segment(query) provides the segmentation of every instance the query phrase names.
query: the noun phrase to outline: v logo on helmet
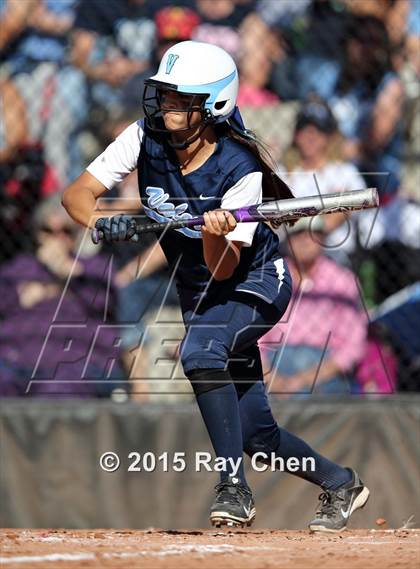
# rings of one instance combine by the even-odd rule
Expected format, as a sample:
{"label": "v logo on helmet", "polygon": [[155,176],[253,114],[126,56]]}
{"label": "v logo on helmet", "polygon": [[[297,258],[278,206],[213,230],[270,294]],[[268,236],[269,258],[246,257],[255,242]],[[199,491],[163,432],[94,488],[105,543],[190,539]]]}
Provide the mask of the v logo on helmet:
{"label": "v logo on helmet", "polygon": [[175,63],[179,57],[178,55],[174,54],[169,54],[166,65],[166,74],[170,74],[172,70]]}

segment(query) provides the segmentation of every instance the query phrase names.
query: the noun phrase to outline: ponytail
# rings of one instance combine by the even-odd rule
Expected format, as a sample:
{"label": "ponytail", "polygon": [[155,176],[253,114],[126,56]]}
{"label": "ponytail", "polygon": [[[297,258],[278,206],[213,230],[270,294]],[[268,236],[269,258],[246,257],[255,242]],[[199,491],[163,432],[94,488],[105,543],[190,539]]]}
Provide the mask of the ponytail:
{"label": "ponytail", "polygon": [[243,121],[238,108],[236,107],[233,116],[227,121],[221,124],[216,127],[218,134],[223,136],[228,136],[247,149],[254,157],[260,166],[263,175],[262,180],[262,189],[263,201],[269,201],[285,199],[289,199],[294,197],[289,187],[275,172],[276,168],[268,149],[266,145],[251,131],[245,128]]}
{"label": "ponytail", "polygon": [[269,201],[285,199],[289,199],[294,197],[288,185],[276,174],[274,163],[266,145],[260,140],[256,136],[252,131],[247,130],[243,135],[232,128],[226,134],[246,148],[254,157],[260,165],[263,176],[262,181],[263,201]]}

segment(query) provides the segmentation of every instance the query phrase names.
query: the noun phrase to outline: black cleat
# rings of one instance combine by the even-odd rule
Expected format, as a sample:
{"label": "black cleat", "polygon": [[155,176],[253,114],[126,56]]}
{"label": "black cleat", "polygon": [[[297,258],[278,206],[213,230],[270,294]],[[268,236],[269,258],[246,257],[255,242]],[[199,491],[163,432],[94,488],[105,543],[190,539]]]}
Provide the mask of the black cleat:
{"label": "black cleat", "polygon": [[356,472],[352,470],[353,478],[351,482],[344,486],[335,490],[324,490],[319,497],[320,503],[314,520],[310,521],[309,528],[311,531],[338,532],[345,530],[348,521],[352,513],[358,509],[364,507],[369,497],[370,492],[360,479]]}
{"label": "black cleat", "polygon": [[242,527],[251,525],[255,517],[256,512],[251,491],[248,487],[241,483],[239,479],[230,476],[228,480],[220,483],[215,487],[216,497],[211,507],[210,521],[213,526],[219,527],[223,525],[232,526],[238,526]]}

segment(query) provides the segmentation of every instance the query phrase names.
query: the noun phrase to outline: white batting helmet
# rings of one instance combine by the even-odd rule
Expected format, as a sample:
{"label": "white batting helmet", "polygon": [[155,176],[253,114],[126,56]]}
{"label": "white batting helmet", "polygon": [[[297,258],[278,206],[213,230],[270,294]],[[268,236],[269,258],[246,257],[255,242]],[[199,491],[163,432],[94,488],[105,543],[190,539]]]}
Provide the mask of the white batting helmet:
{"label": "white batting helmet", "polygon": [[145,88],[143,102],[143,107],[149,126],[156,127],[156,121],[161,115],[159,99],[156,93],[161,89],[178,91],[179,93],[203,96],[202,114],[204,122],[215,124],[223,122],[231,116],[235,108],[238,89],[238,73],[235,62],[227,52],[217,46],[207,43],[191,41],[185,41],[176,44],[166,51],[162,59],[157,73],[145,82]]}

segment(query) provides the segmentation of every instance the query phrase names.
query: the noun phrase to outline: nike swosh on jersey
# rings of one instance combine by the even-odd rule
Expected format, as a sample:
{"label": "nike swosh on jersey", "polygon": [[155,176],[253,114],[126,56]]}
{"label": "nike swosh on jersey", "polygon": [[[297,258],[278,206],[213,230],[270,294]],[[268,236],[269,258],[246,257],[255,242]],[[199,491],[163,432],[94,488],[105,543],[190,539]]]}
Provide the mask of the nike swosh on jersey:
{"label": "nike swosh on jersey", "polygon": [[[244,147],[229,137],[224,136],[219,139],[215,151],[200,168],[186,175],[182,175],[175,151],[167,144],[165,135],[151,131],[142,121],[138,121],[129,127],[86,169],[108,188],[121,181],[125,175],[137,167],[140,195],[146,215],[152,220],[159,222],[187,219],[218,208],[231,209],[262,203],[262,174],[260,166],[252,154]],[[204,260],[200,228],[184,228],[161,235],[160,242],[170,266],[176,267],[176,275],[182,306],[203,293],[209,296],[229,287],[233,290],[251,293],[270,303],[276,300],[286,271],[285,264],[278,251],[278,237],[266,224],[252,223],[241,223],[225,238],[243,243],[240,262],[232,277],[222,283],[213,280]]]}

